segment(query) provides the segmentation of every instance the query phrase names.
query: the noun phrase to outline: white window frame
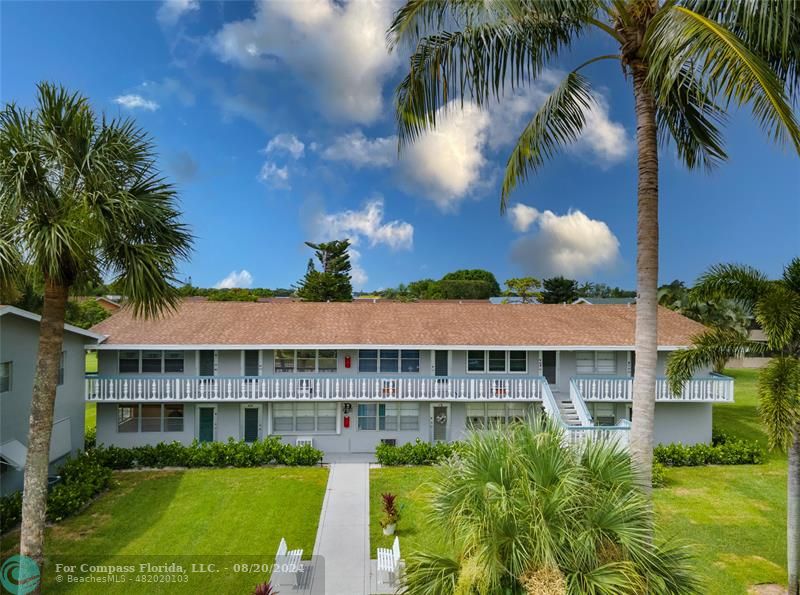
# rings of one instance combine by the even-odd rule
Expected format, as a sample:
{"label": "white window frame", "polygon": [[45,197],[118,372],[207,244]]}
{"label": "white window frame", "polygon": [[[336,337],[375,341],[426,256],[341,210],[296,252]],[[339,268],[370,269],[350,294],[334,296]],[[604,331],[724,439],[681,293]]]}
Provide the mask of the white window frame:
{"label": "white window frame", "polygon": [[[143,403],[139,402],[133,403],[121,402],[117,404],[117,414],[116,431],[123,434],[142,433],[152,434],[161,433],[166,433],[171,434],[185,431],[186,415],[186,403]],[[142,431],[142,405],[160,405],[160,410],[159,419],[160,421],[158,430],[152,430]],[[135,431],[120,432],[119,427],[119,407],[131,407],[136,409],[137,426]],[[179,405],[183,406],[182,426],[182,430],[168,430],[166,422],[167,418],[165,414],[167,404],[168,406]]]}
{"label": "white window frame", "polygon": [[[420,374],[422,370],[422,350],[397,347],[398,348],[390,348],[358,349],[358,374],[364,374],[388,375],[413,374]],[[375,371],[361,371],[360,364],[362,360],[361,355],[361,351],[375,351],[377,354]],[[395,358],[382,358],[382,353],[387,351],[397,351],[398,354],[396,359],[397,367],[397,371],[391,372],[381,371],[381,364],[382,360],[392,361]],[[417,371],[403,371],[402,366],[404,360],[410,360],[415,358],[403,357],[403,352],[413,351],[417,352]]]}
{"label": "white window frame", "polygon": [[[327,370],[323,373],[328,374],[338,373],[339,350],[335,349],[275,349],[273,352],[273,374],[320,374],[319,362],[320,358],[319,351],[330,351],[336,353],[335,357],[337,364],[335,371]],[[299,351],[314,351],[315,366],[313,371],[308,371],[298,372],[297,363],[298,359],[297,355]],[[293,355],[292,372],[279,371],[276,366],[277,360],[277,353],[280,351],[291,351]],[[244,361],[242,358],[242,366]],[[262,365],[260,362],[260,369]]]}
{"label": "white window frame", "polygon": [[59,373],[57,386],[61,386],[65,383],[66,366],[66,362],[67,352],[62,350],[59,362]]}
{"label": "white window frame", "polygon": [[[529,352],[522,349],[505,350],[499,349],[487,349],[483,350],[477,349],[470,349],[465,352],[465,369],[467,374],[512,374],[523,375],[528,374],[529,368]],[[504,352],[504,369],[500,371],[489,370],[489,352]],[[510,353],[513,352],[521,352],[525,354],[525,369],[522,371],[511,371],[510,366]],[[469,370],[469,352],[483,351],[483,370]]]}
{"label": "white window frame", "polygon": [[[509,401],[485,401],[479,402],[466,403],[465,414],[465,428],[469,430],[483,430],[489,428],[489,405],[495,406],[502,405],[504,408],[504,412],[502,426],[507,426],[510,422],[511,417],[509,413],[510,408],[522,406],[525,409],[523,417],[529,416],[532,403],[524,403]],[[479,417],[471,414],[470,409],[479,406],[483,406],[482,425],[480,428],[475,428],[470,425],[470,417]]]}
{"label": "white window frame", "polygon": [[[268,412],[268,430],[269,434],[282,435],[302,435],[306,434],[323,435],[331,435],[340,433],[339,418],[339,404],[322,401],[282,401],[271,403]],[[292,405],[292,430],[281,431],[274,428],[274,413],[276,405]],[[297,430],[297,404],[314,405],[314,430]],[[335,405],[333,414],[335,419],[335,425],[334,429],[319,429],[319,405]]]}
{"label": "white window frame", "polygon": [[[361,401],[356,404],[355,419],[355,425],[356,431],[371,432],[396,432],[409,431],[418,432],[420,428],[419,421],[420,411],[420,402],[412,401],[392,400],[394,401]],[[360,417],[374,417],[372,416],[359,416],[359,408],[362,404],[368,406],[372,405],[376,406],[375,422],[376,420],[375,429],[361,429],[359,422]],[[403,404],[407,407],[411,405],[416,405],[416,428],[402,428],[402,417],[411,417],[410,415],[402,415]],[[395,421],[395,429],[390,429],[386,428],[386,420],[393,417]],[[396,407],[396,413],[392,415],[387,415],[386,410],[387,406]],[[380,420],[384,418],[384,428],[380,427]],[[384,415],[380,416],[381,406],[383,406]]]}
{"label": "white window frame", "polygon": [[[617,353],[613,351],[575,351],[575,365],[576,375],[581,376],[587,375],[598,376],[617,376],[619,367],[617,359]],[[598,354],[612,354],[612,360],[614,363],[614,372],[600,372],[598,366]],[[592,354],[593,368],[593,372],[578,372],[578,354],[587,354]]]}
{"label": "white window frame", "polygon": [[0,366],[6,367],[7,371],[7,386],[6,390],[2,390],[1,392],[11,392],[13,389],[13,360],[9,360],[4,362],[0,362]]}

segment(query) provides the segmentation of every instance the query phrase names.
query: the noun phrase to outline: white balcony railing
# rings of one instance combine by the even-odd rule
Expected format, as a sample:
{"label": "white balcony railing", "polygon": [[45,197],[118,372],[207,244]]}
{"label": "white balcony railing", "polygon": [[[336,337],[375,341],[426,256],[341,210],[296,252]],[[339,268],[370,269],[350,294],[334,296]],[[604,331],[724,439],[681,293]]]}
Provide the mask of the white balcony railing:
{"label": "white balcony railing", "polygon": [[[667,380],[662,377],[656,379],[656,401],[661,402],[685,401],[694,402],[732,402],[734,393],[734,382],[732,378],[713,373],[706,377],[694,378],[685,383],[683,391],[680,395],[675,395],[669,388]],[[633,379],[629,377],[620,377],[581,376],[571,379],[584,401],[632,401],[633,387]]]}
{"label": "white balcony railing", "polygon": [[99,376],[86,379],[86,400],[98,402],[150,401],[275,401],[298,400],[320,401],[331,400],[409,400],[538,401],[542,399],[543,389],[547,384],[544,378],[539,376],[501,377],[482,376],[470,377],[363,377],[275,375],[267,377],[206,377],[188,376],[174,377],[152,376]]}

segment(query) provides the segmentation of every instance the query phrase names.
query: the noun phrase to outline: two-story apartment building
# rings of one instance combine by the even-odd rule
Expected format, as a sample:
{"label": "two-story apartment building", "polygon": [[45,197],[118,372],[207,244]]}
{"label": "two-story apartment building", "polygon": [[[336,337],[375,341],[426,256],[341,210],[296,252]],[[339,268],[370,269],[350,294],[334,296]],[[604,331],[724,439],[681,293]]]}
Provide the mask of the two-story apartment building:
{"label": "two-story apartment building", "polygon": [[[91,329],[106,338],[98,345],[98,376],[87,381],[87,400],[97,402],[97,436],[100,443],[128,446],[169,441],[253,440],[275,434],[292,443],[307,441],[329,453],[372,452],[381,441],[456,440],[468,431],[533,415],[551,415],[566,426],[573,437],[609,431],[627,440],[631,412],[635,305],[499,305],[487,303],[254,303],[183,301],[176,312],[155,320],[134,319],[127,308]],[[657,442],[708,442],[711,437],[711,403],[733,400],[733,380],[706,372],[689,382],[683,394],[671,395],[663,378],[657,380],[656,435]],[[660,308],[658,373],[662,375],[669,352],[687,345],[702,326],[674,312]]]}
{"label": "two-story apartment building", "polygon": [[[27,450],[29,421],[38,346],[40,316],[8,305],[0,307],[0,495],[21,490],[23,485],[23,473]],[[67,456],[83,448],[84,438],[85,403],[84,398],[85,355],[84,346],[98,343],[102,336],[70,325],[65,325],[64,341],[55,403],[54,420],[50,451],[51,473],[57,473],[58,468]]]}

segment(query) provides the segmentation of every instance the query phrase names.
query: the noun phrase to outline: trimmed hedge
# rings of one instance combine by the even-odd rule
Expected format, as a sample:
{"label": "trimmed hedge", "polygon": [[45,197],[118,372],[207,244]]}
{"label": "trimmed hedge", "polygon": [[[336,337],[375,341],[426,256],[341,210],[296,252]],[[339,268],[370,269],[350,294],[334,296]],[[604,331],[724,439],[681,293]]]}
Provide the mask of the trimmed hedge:
{"label": "trimmed hedge", "polygon": [[176,442],[127,448],[98,446],[95,450],[97,455],[104,465],[113,469],[180,467],[254,467],[273,464],[292,466],[311,466],[319,464],[323,457],[323,452],[309,445],[297,446],[281,442],[279,437],[272,436],[265,439],[249,443],[230,439],[226,442],[194,442],[189,446]]}
{"label": "trimmed hedge", "polygon": [[766,454],[763,448],[755,441],[732,440],[726,437],[723,441],[710,445],[701,443],[691,446],[679,444],[659,445],[654,450],[654,460],[662,465],[670,467],[687,466],[696,466],[713,464],[722,465],[763,464]]}
{"label": "trimmed hedge", "polygon": [[[79,512],[98,494],[108,488],[112,481],[112,471],[101,463],[93,451],[90,451],[68,459],[58,472],[62,480],[49,491],[47,501],[47,521],[55,522]],[[22,500],[22,492],[16,492],[0,499],[0,533],[4,533],[16,525],[21,520]]]}
{"label": "trimmed hedge", "polygon": [[393,446],[386,444],[380,444],[376,449],[376,458],[379,463],[386,466],[415,465],[433,465],[449,457],[459,450],[460,443],[456,442],[449,443],[441,442],[430,444],[417,439],[414,443],[409,442],[400,446]]}

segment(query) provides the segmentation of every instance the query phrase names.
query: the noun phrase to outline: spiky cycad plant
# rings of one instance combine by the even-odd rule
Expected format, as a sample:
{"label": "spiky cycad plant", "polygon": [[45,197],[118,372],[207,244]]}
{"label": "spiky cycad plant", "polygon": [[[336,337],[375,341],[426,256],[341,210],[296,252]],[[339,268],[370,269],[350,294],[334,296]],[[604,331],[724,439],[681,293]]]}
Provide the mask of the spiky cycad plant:
{"label": "spiky cycad plant", "polygon": [[614,443],[592,441],[584,449],[564,448],[564,430],[548,420],[531,419],[528,423],[513,424],[508,429],[473,433],[455,458],[442,465],[433,484],[429,525],[436,526],[446,539],[442,550],[453,555],[424,552],[413,553],[408,557],[403,592],[409,595],[494,594],[584,594],[695,593],[700,589],[686,547],[676,543],[653,543],[654,522],[652,509],[639,484],[627,451]]}
{"label": "spiky cycad plant", "polygon": [[615,53],[597,56],[567,72],[524,129],[508,159],[500,198],[503,211],[513,190],[565,146],[580,138],[595,100],[586,68],[602,60],[617,61],[629,82],[635,108],[638,176],[636,360],[633,394],[632,452],[647,485],[651,485],[657,349],[658,219],[658,145],[673,143],[687,168],[711,167],[727,158],[721,130],[728,105],[751,105],[754,117],[771,139],[787,139],[800,150],[800,131],[788,98],[800,88],[800,4],[794,0],[755,1],[711,0],[405,0],[388,32],[391,45],[406,44],[412,48],[409,72],[397,89],[397,118],[401,146],[433,128],[449,109],[459,109],[469,99],[482,109],[534,82],[580,39],[594,33],[612,44]]}
{"label": "spiky cycad plant", "polygon": [[691,292],[699,299],[729,299],[738,301],[749,308],[767,337],[767,343],[755,342],[732,330],[710,329],[694,338],[692,348],[674,352],[668,360],[667,375],[673,392],[680,389],[696,370],[712,365],[717,360],[743,356],[747,353],[762,353],[768,350],[776,354],[760,372],[758,381],[759,413],[767,432],[770,446],[775,449],[788,450],[787,507],[787,554],[790,595],[800,595],[800,276],[800,258],[795,258],[785,269],[781,280],[769,280],[766,275],[751,267],[732,265],[720,265],[713,267],[701,277]]}
{"label": "spiky cycad plant", "polygon": [[68,294],[71,288],[109,276],[119,283],[135,314],[151,316],[174,304],[178,296],[172,284],[178,260],[189,255],[191,237],[179,219],[174,188],[160,176],[156,167],[152,141],[132,121],[99,119],[83,96],[45,82],[38,87],[37,105],[32,112],[8,103],[0,113],[0,285],[14,285],[24,269],[33,270],[44,279],[44,294],[25,470],[20,552],[42,564],[50,441]]}

